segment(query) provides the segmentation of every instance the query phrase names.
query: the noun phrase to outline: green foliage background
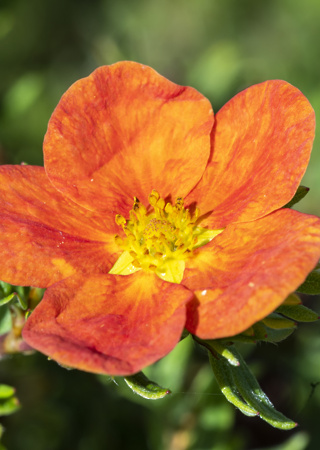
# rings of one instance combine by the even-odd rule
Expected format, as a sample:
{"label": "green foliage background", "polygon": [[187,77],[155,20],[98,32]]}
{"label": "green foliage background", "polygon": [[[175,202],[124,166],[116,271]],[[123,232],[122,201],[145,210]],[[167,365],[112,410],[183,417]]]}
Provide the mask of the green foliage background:
{"label": "green foliage background", "polygon": [[[77,79],[87,75],[98,66],[126,59],[138,61],[150,65],[176,83],[191,85],[211,99],[215,112],[235,94],[250,85],[269,79],[285,79],[299,88],[308,98],[320,118],[320,2],[316,0],[198,0],[2,0],[0,10],[0,163],[42,164],[42,141],[49,117],[63,92]],[[205,355],[186,340],[161,362],[147,370],[151,378],[175,392],[171,397],[155,402],[148,402],[130,394],[120,381],[118,386],[106,378],[74,371],[66,371],[39,354],[6,358],[0,362],[0,382],[15,385],[23,407],[19,412],[2,420],[6,429],[2,442],[10,450],[102,450],[106,449],[159,450],[232,450],[269,448],[287,450],[319,449],[320,443],[319,417],[320,411],[320,387],[312,389],[312,383],[320,382],[320,347],[319,324],[301,326],[295,334],[278,347],[264,345],[254,350],[247,346],[242,349],[264,388],[277,407],[300,424],[300,428],[287,433],[274,430],[258,419],[249,419],[234,411],[219,393]],[[320,138],[318,134],[310,165],[303,182],[312,189],[298,208],[304,212],[319,214],[320,174]],[[310,306],[319,311],[319,298],[311,301]]]}

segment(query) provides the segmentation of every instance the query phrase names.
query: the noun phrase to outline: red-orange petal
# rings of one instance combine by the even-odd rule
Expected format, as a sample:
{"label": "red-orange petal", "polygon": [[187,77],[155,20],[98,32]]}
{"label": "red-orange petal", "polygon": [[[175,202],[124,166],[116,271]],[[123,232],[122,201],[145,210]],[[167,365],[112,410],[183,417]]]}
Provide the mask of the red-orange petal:
{"label": "red-orange petal", "polygon": [[182,284],[195,291],[196,298],[189,304],[187,314],[187,329],[201,338],[209,339],[220,338],[234,335],[243,331],[270,313],[283,302],[285,298],[299,286],[316,264],[320,256],[320,219],[314,216],[305,215],[289,209],[282,209],[256,221],[229,226],[209,244],[197,250],[193,259],[188,260]]}
{"label": "red-orange petal", "polygon": [[209,101],[193,88],[179,86],[167,80],[149,67],[133,62],[121,62],[113,65],[100,67],[88,77],[74,83],[61,99],[50,120],[44,143],[45,168],[52,183],[63,193],[76,202],[92,210],[106,211],[111,210],[124,215],[131,207],[133,196],[137,196],[142,202],[147,202],[148,196],[152,189],[158,190],[162,196],[186,196],[200,179],[207,163],[210,151],[210,133],[213,122],[213,114]]}
{"label": "red-orange petal", "polygon": [[283,81],[274,80],[255,85],[238,94],[225,105],[216,115],[214,128],[212,132],[212,156],[202,179],[190,197],[188,202],[197,201],[202,213],[213,211],[211,215],[203,224],[212,227],[221,227],[230,223],[250,221],[262,217],[284,205],[292,198],[307,167],[314,137],[315,123],[314,111],[308,101],[298,89]]}
{"label": "red-orange petal", "polygon": [[74,276],[54,285],[47,290],[44,298],[29,318],[23,331],[24,338],[28,344],[62,364],[82,370],[97,373],[103,373],[111,375],[129,375],[135,373],[164,356],[173,349],[178,342],[184,327],[186,312],[185,304],[192,297],[192,293],[180,285],[164,282],[154,274],[141,271],[129,276],[113,275],[84,277]]}
{"label": "red-orange petal", "polygon": [[0,279],[12,284],[45,287],[77,272],[86,273],[107,273],[116,260],[119,249],[114,242],[114,235],[117,229],[112,216],[101,216],[85,209],[65,198],[54,188],[48,179],[43,168],[27,166],[0,166],[0,250],[2,261],[0,268]]}

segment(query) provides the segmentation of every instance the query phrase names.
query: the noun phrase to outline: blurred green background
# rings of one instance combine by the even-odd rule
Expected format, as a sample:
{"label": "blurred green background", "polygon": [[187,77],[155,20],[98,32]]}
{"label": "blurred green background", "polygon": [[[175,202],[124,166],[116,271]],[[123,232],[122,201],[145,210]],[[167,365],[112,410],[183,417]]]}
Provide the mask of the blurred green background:
{"label": "blurred green background", "polygon": [[[126,59],[148,64],[176,83],[191,85],[210,98],[215,111],[240,90],[267,79],[284,79],[296,86],[306,95],[320,118],[320,2],[316,0],[161,0],[1,0],[0,9],[0,163],[42,164],[42,142],[48,120],[62,93],[76,80],[87,75],[98,66]],[[204,353],[194,348],[192,342],[185,340],[167,358],[148,369],[149,376],[175,393],[168,398],[151,403],[129,393],[120,381],[118,386],[106,378],[74,371],[67,371],[38,354],[26,357],[21,355],[3,359],[0,364],[0,381],[16,386],[23,409],[2,421],[6,429],[2,440],[8,450],[116,450],[120,449],[139,450],[217,450],[266,449],[299,450],[320,448],[320,386],[313,389],[312,384],[320,381],[320,324],[302,325],[295,334],[279,346],[264,345],[255,349],[247,346],[242,349],[263,387],[279,409],[299,423],[300,427],[292,432],[282,432],[271,428],[259,419],[249,419],[234,410],[219,393]],[[311,163],[302,182],[312,189],[299,208],[303,212],[320,214],[320,134],[315,142]],[[320,298],[307,299],[309,305],[320,313]]]}

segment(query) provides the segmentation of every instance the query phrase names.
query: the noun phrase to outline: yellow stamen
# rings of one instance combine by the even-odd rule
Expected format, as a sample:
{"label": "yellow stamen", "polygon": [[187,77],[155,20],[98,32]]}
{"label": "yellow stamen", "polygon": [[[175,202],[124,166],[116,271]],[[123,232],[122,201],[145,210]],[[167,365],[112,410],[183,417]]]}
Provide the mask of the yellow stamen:
{"label": "yellow stamen", "polygon": [[115,218],[116,223],[121,227],[126,236],[122,238],[116,234],[115,238],[116,243],[124,250],[112,268],[109,273],[113,274],[128,275],[138,270],[143,270],[155,272],[161,278],[166,281],[177,283],[182,282],[185,266],[185,262],[192,254],[193,250],[208,243],[223,230],[209,230],[195,225],[200,215],[198,208],[192,213],[184,207],[184,198],[178,197],[174,205],[164,200],[156,190],[152,190],[149,196],[149,202],[154,211],[147,213],[147,209],[135,196],[132,210],[130,211],[128,220],[119,214]]}

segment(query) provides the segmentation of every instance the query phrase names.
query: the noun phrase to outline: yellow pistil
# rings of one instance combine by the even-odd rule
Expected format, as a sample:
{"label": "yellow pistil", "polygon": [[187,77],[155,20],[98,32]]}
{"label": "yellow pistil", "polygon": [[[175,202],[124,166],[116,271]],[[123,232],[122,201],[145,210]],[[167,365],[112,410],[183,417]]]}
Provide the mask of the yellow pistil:
{"label": "yellow pistil", "polygon": [[189,210],[184,208],[184,201],[181,197],[177,198],[175,204],[166,203],[156,190],[152,190],[148,201],[154,210],[147,213],[147,209],[135,196],[132,210],[130,211],[128,220],[118,214],[115,219],[117,225],[121,226],[126,236],[123,238],[115,236],[116,243],[124,250],[110,271],[111,274],[129,275],[139,270],[154,271],[161,279],[178,284],[182,281],[185,267],[185,260],[192,255],[193,250],[208,243],[223,230],[209,230],[196,225],[200,212],[198,208],[191,214]]}

